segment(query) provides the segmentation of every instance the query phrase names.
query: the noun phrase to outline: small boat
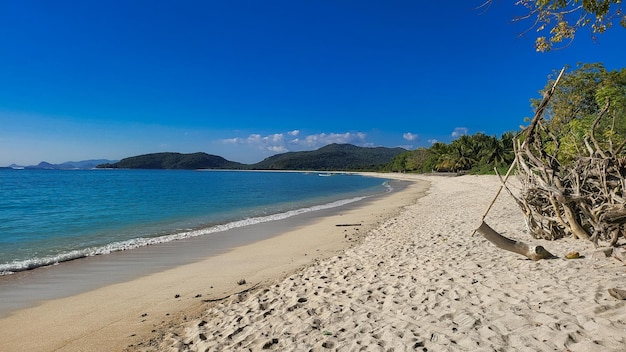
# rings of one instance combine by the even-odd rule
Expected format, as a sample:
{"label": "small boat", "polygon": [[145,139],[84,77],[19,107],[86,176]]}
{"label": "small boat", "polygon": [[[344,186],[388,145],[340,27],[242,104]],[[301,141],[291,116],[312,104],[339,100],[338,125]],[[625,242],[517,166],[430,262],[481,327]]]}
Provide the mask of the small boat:
{"label": "small boat", "polygon": [[319,173],[318,176],[324,177],[331,176],[333,175],[330,173]]}

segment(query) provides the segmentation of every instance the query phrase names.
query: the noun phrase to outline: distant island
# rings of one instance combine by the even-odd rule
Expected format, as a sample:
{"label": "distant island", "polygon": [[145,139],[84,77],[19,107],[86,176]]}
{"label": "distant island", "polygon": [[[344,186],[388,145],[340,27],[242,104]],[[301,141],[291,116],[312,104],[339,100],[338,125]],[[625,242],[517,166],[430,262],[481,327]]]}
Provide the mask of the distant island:
{"label": "distant island", "polygon": [[102,164],[107,163],[114,163],[118,160],[98,159],[90,159],[92,160],[74,161],[70,161],[59,164],[54,164],[43,161],[36,165],[22,166],[14,164],[10,165],[7,167],[3,167],[3,169],[38,169],[61,170],[93,169]]}
{"label": "distant island", "polygon": [[201,152],[186,154],[170,152],[162,152],[129,157],[121,160],[115,163],[107,163],[96,166],[98,168],[129,169],[240,169],[245,168],[245,164],[229,161],[222,157]]}
{"label": "distant island", "polygon": [[310,151],[290,152],[273,155],[255,164],[245,164],[228,160],[220,156],[208,154],[203,152],[189,153],[164,152],[147,154],[129,157],[121,160],[94,159],[79,161],[70,161],[58,164],[54,164],[44,161],[36,165],[24,166],[13,164],[0,169],[29,169],[54,170],[116,169],[173,169],[186,170],[209,169],[252,170],[287,170],[308,171],[312,170],[327,171],[377,171],[381,170],[393,162],[396,157],[408,151],[404,148],[372,147],[361,147],[349,144],[330,144],[316,150]]}
{"label": "distant island", "polygon": [[252,164],[244,164],[228,160],[222,157],[201,152],[186,154],[169,152],[148,154],[130,157],[113,163],[102,163],[96,168],[131,169],[225,169],[248,170],[325,170],[348,171],[377,170],[390,163],[398,155],[408,150],[401,148],[373,147],[360,147],[349,144],[331,144],[313,151],[290,152],[279,154],[269,157],[258,163]]}

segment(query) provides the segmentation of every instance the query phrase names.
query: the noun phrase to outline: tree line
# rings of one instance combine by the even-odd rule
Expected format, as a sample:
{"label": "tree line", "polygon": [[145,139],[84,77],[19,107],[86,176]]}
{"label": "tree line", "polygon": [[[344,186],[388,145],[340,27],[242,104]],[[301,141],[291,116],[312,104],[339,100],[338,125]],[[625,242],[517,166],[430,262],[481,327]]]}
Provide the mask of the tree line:
{"label": "tree line", "polygon": [[398,156],[387,166],[385,171],[426,173],[433,172],[456,172],[487,173],[492,172],[493,168],[506,168],[514,160],[513,145],[514,132],[505,132],[501,137],[489,136],[483,133],[479,133],[472,135],[464,135],[448,144],[441,142],[436,143],[428,148],[420,148],[406,152]]}
{"label": "tree line", "polygon": [[[563,77],[545,111],[547,126],[553,135],[544,137],[552,141],[546,152],[556,151],[556,156],[561,164],[566,165],[573,162],[588,149],[590,137],[589,133],[598,113],[605,109],[608,117],[600,122],[595,138],[601,146],[612,146],[623,154],[626,148],[616,148],[626,141],[626,69],[608,71],[602,63],[580,64]],[[384,167],[385,171],[426,173],[436,171],[440,172],[485,173],[493,173],[494,168],[504,172],[515,158],[513,140],[517,133],[505,132],[499,137],[479,133],[472,135],[464,135],[448,144],[444,143],[436,143],[427,148],[421,148],[403,153],[395,157],[393,161]],[[544,92],[553,85],[556,73],[549,77]],[[531,99],[531,105],[536,108],[542,99]]]}

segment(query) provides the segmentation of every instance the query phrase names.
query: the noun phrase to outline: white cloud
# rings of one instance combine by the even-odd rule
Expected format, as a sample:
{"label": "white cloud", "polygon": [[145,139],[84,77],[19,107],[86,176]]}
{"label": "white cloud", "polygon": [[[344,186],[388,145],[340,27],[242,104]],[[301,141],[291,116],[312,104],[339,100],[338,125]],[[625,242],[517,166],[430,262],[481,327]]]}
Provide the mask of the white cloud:
{"label": "white cloud", "polygon": [[439,142],[437,139],[430,139],[427,141],[431,144],[435,144]]}
{"label": "white cloud", "polygon": [[452,137],[456,138],[461,136],[463,135],[467,135],[468,131],[468,129],[464,127],[458,127],[451,133]]}
{"label": "white cloud", "polygon": [[288,148],[287,150],[284,146],[270,146],[266,149],[268,150],[277,153],[283,153],[288,152]]}
{"label": "white cloud", "polygon": [[321,147],[328,144],[337,143],[341,144],[345,143],[358,144],[364,143],[366,138],[366,134],[361,132],[353,133],[348,132],[343,134],[331,133],[327,134],[325,133],[317,134],[306,136],[302,142],[303,145],[309,147]]}
{"label": "white cloud", "polygon": [[274,144],[279,144],[284,143],[285,139],[283,134],[273,134],[264,138],[265,141]]}
{"label": "white cloud", "polygon": [[260,134],[250,134],[246,140],[247,143],[257,143],[263,140],[263,139]]}
{"label": "white cloud", "polygon": [[408,141],[414,141],[419,139],[419,136],[417,134],[413,134],[413,133],[408,132],[403,134],[403,138]]}
{"label": "white cloud", "polygon": [[232,138],[228,139],[222,139],[221,142],[227,144],[234,144],[241,143],[241,139],[239,138]]}
{"label": "white cloud", "polygon": [[257,134],[251,134],[245,138],[232,138],[219,140],[224,144],[231,144],[246,145],[254,147],[260,150],[268,151],[274,153],[282,153],[290,151],[310,150],[319,148],[332,143],[347,143],[364,146],[370,144],[366,142],[367,134],[360,132],[332,133],[324,133],[300,136],[300,130],[294,130],[289,132],[272,134],[264,136]]}

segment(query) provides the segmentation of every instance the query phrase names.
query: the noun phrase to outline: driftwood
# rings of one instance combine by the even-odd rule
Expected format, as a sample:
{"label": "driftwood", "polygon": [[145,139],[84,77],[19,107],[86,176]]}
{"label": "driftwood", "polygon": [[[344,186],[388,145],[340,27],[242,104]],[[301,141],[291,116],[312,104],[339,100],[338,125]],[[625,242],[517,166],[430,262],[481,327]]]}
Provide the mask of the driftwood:
{"label": "driftwood", "polygon": [[246,289],[230,294],[226,296],[212,299],[206,299],[202,300],[202,302],[207,303],[217,302],[225,300],[233,296],[242,294],[247,293],[254,290],[260,286],[260,282]]}
{"label": "driftwood", "polygon": [[556,258],[542,246],[531,246],[521,242],[510,239],[501,235],[490,227],[483,221],[481,225],[475,230],[478,232],[486,239],[501,249],[507,250],[525,256],[530,259],[536,261],[543,259]]}
{"label": "driftwood", "polygon": [[[601,241],[611,246],[616,246],[620,237],[624,237],[626,229],[626,198],[624,192],[626,188],[626,157],[623,152],[626,145],[626,139],[615,148],[610,141],[602,143],[597,138],[600,123],[609,109],[610,103],[609,99],[594,121],[588,134],[583,141],[585,154],[580,154],[574,163],[562,164],[558,157],[560,144],[557,131],[551,129],[555,127],[543,118],[543,114],[554,91],[563,73],[563,69],[552,88],[546,92],[529,126],[517,135],[514,140],[515,160],[506,177],[514,168],[522,186],[521,195],[514,195],[506,186],[506,179],[502,181],[502,188],[507,189],[523,213],[528,231],[533,238],[552,240],[568,237],[590,241],[597,247]],[[523,255],[509,244],[501,242],[507,244],[503,248]],[[476,230],[488,239],[484,231]],[[485,214],[481,220],[485,226]],[[488,230],[498,233],[487,226]]]}
{"label": "driftwood", "polygon": [[591,127],[588,136],[584,139],[587,155],[580,155],[574,163],[562,165],[558,158],[560,144],[555,132],[550,129],[550,125],[544,123],[542,106],[547,105],[551,94],[547,94],[530,126],[521,134],[526,137],[523,143],[515,142],[517,174],[522,184],[522,193],[520,199],[516,199],[526,218],[526,224],[532,237],[552,240],[568,236],[591,241],[597,247],[599,241],[607,242],[610,246],[615,246],[620,236],[624,236],[624,226],[626,222],[626,199],[623,192],[626,187],[626,157],[619,155],[625,143],[621,143],[615,150],[610,142],[602,144],[596,138],[599,123],[609,109],[609,99],[597,116]]}
{"label": "driftwood", "polygon": [[[473,233],[479,232],[486,239],[491,242],[499,248],[523,255],[535,261],[555,257],[541,246],[530,246],[524,243],[512,240],[503,236],[486,224],[484,220],[491,208],[494,204],[503,188],[505,188],[516,201],[518,205],[524,211],[526,205],[513,195],[513,194],[506,186],[506,182],[516,166],[516,161],[509,168],[505,176],[504,181],[500,176],[501,184],[494,198],[486,210],[481,219],[481,225]],[[560,73],[551,90],[545,93],[544,97],[538,108],[530,125],[527,129],[531,131],[534,130],[546,107],[564,71],[564,68]],[[522,147],[527,145],[528,139],[522,143]]]}

